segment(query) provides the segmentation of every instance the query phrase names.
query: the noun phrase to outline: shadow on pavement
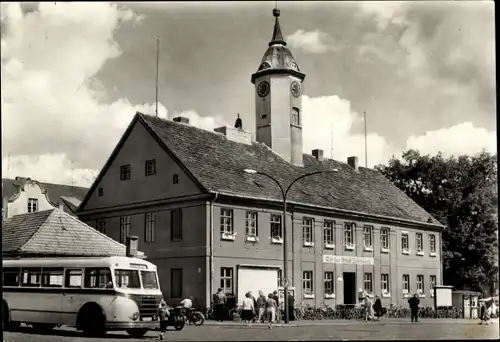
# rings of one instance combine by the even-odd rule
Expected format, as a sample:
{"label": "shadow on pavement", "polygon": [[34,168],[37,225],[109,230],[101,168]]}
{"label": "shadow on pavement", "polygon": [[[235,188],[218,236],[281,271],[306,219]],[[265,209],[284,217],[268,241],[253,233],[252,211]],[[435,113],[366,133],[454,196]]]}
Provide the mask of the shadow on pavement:
{"label": "shadow on pavement", "polygon": [[[48,331],[44,331],[36,330],[30,327],[20,327],[14,330],[9,330],[9,332],[14,333],[20,333],[30,335],[55,336],[66,337],[70,338],[75,337],[84,338],[90,340],[102,340],[103,338],[108,339],[134,339],[125,332],[119,331],[108,333],[103,337],[87,337],[81,332],[74,330],[70,330],[67,328],[60,329],[58,328]],[[142,340],[157,340],[159,336],[145,336],[139,339]],[[172,330],[167,332],[173,332]]]}

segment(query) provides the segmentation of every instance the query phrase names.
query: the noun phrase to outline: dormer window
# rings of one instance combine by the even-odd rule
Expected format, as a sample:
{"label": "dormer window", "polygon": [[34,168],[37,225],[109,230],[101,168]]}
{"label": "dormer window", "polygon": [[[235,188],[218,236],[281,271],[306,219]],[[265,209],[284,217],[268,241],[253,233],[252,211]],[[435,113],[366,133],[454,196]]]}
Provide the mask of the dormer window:
{"label": "dormer window", "polygon": [[258,70],[261,71],[261,70],[265,70],[271,68],[270,64],[266,62],[265,62],[261,64]]}
{"label": "dormer window", "polygon": [[300,111],[297,107],[293,107],[292,110],[292,118],[291,122],[293,126],[294,125],[299,126],[300,124]]}

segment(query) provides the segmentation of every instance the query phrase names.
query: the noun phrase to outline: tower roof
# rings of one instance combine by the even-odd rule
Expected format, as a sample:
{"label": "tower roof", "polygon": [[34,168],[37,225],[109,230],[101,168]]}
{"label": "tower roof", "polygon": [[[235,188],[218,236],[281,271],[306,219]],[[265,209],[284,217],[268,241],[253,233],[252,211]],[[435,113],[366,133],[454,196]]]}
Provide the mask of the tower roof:
{"label": "tower roof", "polygon": [[261,61],[261,63],[256,73],[252,75],[252,82],[254,82],[255,78],[264,74],[280,72],[289,72],[297,76],[302,79],[304,79],[305,75],[301,73],[299,68],[290,50],[286,46],[286,42],[283,37],[279,21],[280,10],[276,8],[272,10],[275,18],[275,23],[272,38],[266,51]]}

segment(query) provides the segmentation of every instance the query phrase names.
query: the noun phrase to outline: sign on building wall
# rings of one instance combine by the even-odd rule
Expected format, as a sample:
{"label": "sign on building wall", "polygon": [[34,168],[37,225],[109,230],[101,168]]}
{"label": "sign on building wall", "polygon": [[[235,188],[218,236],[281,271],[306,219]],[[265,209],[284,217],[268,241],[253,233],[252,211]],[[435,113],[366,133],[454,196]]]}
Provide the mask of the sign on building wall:
{"label": "sign on building wall", "polygon": [[328,255],[324,254],[323,257],[323,263],[336,264],[345,264],[366,265],[374,265],[374,258],[368,257],[358,257],[348,256]]}

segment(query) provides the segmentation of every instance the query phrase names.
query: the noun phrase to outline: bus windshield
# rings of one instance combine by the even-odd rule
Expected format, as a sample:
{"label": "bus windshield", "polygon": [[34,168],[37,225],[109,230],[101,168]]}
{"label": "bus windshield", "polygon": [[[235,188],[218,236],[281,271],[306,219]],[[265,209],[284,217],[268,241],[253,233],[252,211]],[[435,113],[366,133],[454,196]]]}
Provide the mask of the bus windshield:
{"label": "bus windshield", "polygon": [[116,287],[121,288],[128,288],[137,289],[141,288],[139,279],[139,275],[137,270],[116,269],[115,272],[115,283]]}
{"label": "bus windshield", "polygon": [[141,277],[144,289],[158,289],[158,285],[156,273],[155,271],[140,271],[141,273]]}

